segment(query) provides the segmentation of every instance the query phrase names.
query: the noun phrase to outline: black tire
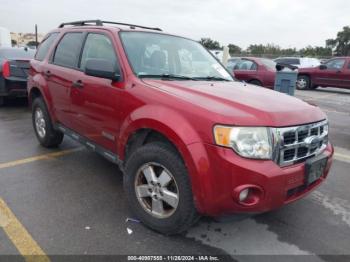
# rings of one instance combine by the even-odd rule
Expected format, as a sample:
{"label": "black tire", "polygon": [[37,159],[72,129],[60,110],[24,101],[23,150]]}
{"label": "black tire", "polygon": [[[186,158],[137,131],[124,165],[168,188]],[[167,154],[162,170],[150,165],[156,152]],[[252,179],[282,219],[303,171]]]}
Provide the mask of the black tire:
{"label": "black tire", "polygon": [[[125,166],[124,179],[124,188],[130,208],[137,218],[140,219],[143,224],[154,230],[167,235],[177,234],[186,230],[198,220],[199,216],[194,204],[190,180],[187,170],[183,161],[176,150],[170,146],[163,143],[156,142],[154,143],[147,144],[135,150],[128,159]],[[149,210],[147,211],[142,205],[142,199],[153,201],[151,197],[139,198],[137,197],[136,188],[137,179],[140,173],[140,168],[149,164],[159,164],[171,173],[173,179],[177,187],[178,201],[177,207],[173,211],[170,216],[161,218],[157,217]],[[162,205],[163,209],[167,204],[163,200]]]}
{"label": "black tire", "polygon": [[[45,103],[43,99],[44,98],[38,97],[33,101],[32,106],[32,122],[34,130],[35,133],[37,138],[41,145],[47,148],[57,147],[61,144],[64,137],[64,134],[54,129],[52,122]],[[37,119],[35,115],[38,111],[42,112],[42,118],[45,123],[45,133],[40,133],[39,129],[37,128],[36,121]]]}
{"label": "black tire", "polygon": [[3,106],[5,101],[3,100],[5,100],[4,97],[0,97],[0,106]]}
{"label": "black tire", "polygon": [[299,75],[297,79],[296,88],[299,90],[306,90],[310,89],[310,80],[309,76],[303,75]]}
{"label": "black tire", "polygon": [[253,85],[259,86],[263,86],[261,82],[258,80],[251,80],[249,83]]}

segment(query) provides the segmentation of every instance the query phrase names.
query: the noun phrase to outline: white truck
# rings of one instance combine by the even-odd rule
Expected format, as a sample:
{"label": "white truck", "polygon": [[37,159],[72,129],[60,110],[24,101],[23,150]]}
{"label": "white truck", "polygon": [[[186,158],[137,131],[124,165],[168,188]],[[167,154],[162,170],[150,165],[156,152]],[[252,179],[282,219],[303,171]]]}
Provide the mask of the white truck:
{"label": "white truck", "polygon": [[0,47],[10,47],[12,46],[11,42],[11,38],[10,31],[8,29],[1,27],[0,28]]}

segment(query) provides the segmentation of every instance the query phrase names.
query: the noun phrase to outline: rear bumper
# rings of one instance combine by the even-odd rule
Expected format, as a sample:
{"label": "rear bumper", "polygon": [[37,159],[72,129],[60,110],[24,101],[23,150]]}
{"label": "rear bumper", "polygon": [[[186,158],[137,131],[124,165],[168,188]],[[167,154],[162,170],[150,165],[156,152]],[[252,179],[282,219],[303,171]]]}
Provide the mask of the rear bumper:
{"label": "rear bumper", "polygon": [[3,81],[2,82],[0,85],[0,96],[2,97],[6,96],[17,97],[26,97],[27,95],[27,80],[25,79],[17,78],[15,79],[10,79],[12,80],[7,79]]}
{"label": "rear bumper", "polygon": [[[237,155],[233,150],[212,145],[206,144],[193,144],[188,147],[194,156],[196,171],[197,178],[191,181],[200,181],[200,185],[193,185],[193,187],[200,186],[200,191],[198,188],[194,190],[196,203],[200,212],[206,215],[215,216],[226,215],[234,213],[260,213],[275,209],[292,202],[303,197],[322,183],[327,176],[332,162],[333,148],[329,143],[323,154],[328,157],[327,165],[323,176],[312,184],[308,186],[304,186],[305,178],[305,163],[302,163],[287,167],[281,167],[272,161],[246,159]],[[239,191],[248,186],[254,188],[257,193],[257,200],[251,205],[242,205],[239,201]]]}

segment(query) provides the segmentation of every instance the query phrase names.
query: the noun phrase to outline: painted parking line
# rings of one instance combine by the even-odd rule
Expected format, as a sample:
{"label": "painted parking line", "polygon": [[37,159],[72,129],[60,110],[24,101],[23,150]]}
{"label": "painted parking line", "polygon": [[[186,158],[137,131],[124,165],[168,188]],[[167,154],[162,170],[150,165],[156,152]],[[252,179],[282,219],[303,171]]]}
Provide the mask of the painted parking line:
{"label": "painted parking line", "polygon": [[350,163],[350,155],[339,153],[335,152],[334,154],[334,158],[337,160],[345,162]]}
{"label": "painted parking line", "polygon": [[41,155],[27,158],[22,159],[8,162],[4,163],[0,163],[0,169],[8,168],[11,167],[25,164],[41,160],[47,160],[58,157],[66,155],[79,151],[83,149],[83,147],[77,147],[79,148],[70,149]]}
{"label": "painted parking line", "polygon": [[35,240],[31,236],[29,233],[16,217],[7,205],[4,200],[0,198],[0,226],[4,231],[13,244],[24,258],[26,262],[32,262],[36,261],[41,262],[49,262],[50,260]]}

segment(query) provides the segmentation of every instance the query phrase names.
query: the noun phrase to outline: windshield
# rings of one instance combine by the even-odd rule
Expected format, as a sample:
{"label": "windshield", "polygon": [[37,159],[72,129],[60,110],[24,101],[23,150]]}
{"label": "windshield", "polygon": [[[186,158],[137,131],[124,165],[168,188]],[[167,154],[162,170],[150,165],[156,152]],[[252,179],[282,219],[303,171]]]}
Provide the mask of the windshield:
{"label": "windshield", "polygon": [[273,61],[273,60],[262,58],[261,61],[264,65],[270,69],[275,70],[276,70],[276,62]]}
{"label": "windshield", "polygon": [[139,77],[173,76],[183,80],[196,79],[201,79],[210,81],[221,80],[232,81],[233,79],[223,66],[200,44],[191,40],[174,36],[162,34],[146,32],[121,32],[120,35],[126,54],[135,74]]}

